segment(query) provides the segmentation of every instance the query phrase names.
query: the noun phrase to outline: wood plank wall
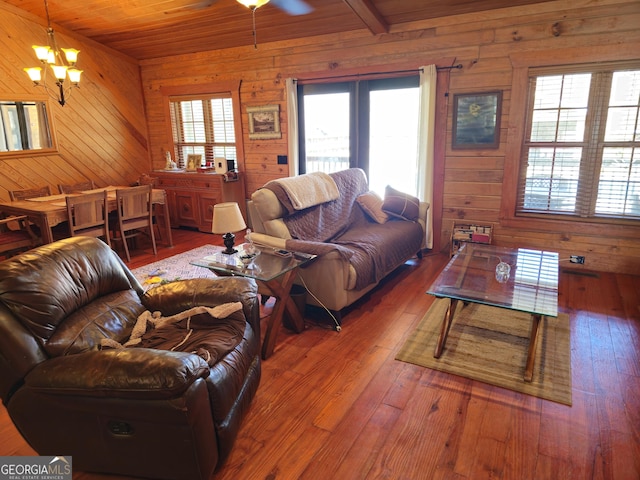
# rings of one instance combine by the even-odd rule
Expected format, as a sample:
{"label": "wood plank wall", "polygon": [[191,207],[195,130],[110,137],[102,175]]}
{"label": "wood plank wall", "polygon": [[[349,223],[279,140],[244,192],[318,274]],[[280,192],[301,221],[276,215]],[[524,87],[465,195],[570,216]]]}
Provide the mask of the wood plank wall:
{"label": "wood plank wall", "polygon": [[[447,117],[439,134],[444,150],[437,158],[437,198],[434,204],[437,249],[446,250],[453,220],[495,223],[495,243],[559,251],[562,259],[571,254],[586,255],[585,269],[634,273],[640,269],[640,230],[635,225],[612,233],[606,227],[560,223],[555,231],[543,230],[534,220],[525,228],[508,227],[501,215],[504,176],[509,135],[514,123],[521,121],[522,112],[511,112],[513,55],[540,53],[554,62],[553,52],[576,49],[586,58],[593,49],[607,52],[608,58],[640,58],[640,2],[636,0],[559,0],[528,6],[506,8],[480,14],[454,16],[428,21],[407,23],[385,35],[373,36],[365,30],[326,36],[240,48],[215,50],[215,43],[208,52],[140,61],[143,97],[135,83],[138,76],[137,65],[88,41],[72,39],[82,51],[80,63],[86,74],[82,86],[65,108],[53,105],[61,154],[54,156],[0,160],[0,197],[6,198],[8,190],[89,177],[99,184],[131,182],[148,166],[148,154],[155,169],[164,167],[164,152],[170,144],[170,132],[160,89],[164,86],[187,85],[242,80],[240,89],[245,156],[239,163],[246,176],[248,196],[268,180],[288,175],[288,166],[277,165],[277,155],[287,155],[287,117],[284,82],[286,78],[334,77],[346,74],[414,68],[431,63],[441,64],[462,63],[463,69],[451,71],[441,92],[442,115]],[[453,94],[503,90],[501,142],[497,151],[454,151],[450,149]],[[1,31],[11,33],[0,38],[0,48],[9,53],[1,59],[0,93],[27,92],[33,90],[21,67],[34,63],[30,46],[38,34],[44,39],[43,26],[13,14],[1,3],[9,14],[0,16]],[[276,103],[280,105],[283,139],[253,141],[248,138],[246,107]]]}
{"label": "wood plank wall", "polygon": [[[640,246],[637,228],[630,227],[635,233],[627,238],[607,237],[606,228],[581,229],[582,233],[573,235],[570,224],[560,222],[555,232],[539,230],[534,220],[529,228],[509,228],[501,224],[500,212],[501,208],[506,146],[509,134],[512,67],[510,56],[518,53],[549,52],[570,48],[588,51],[596,46],[605,48],[611,58],[628,58],[630,51],[640,59],[640,2],[612,0],[565,0],[528,6],[506,8],[481,14],[463,15],[403,25],[386,35],[374,36],[364,31],[270,44],[259,44],[257,50],[247,47],[143,61],[142,72],[153,162],[157,169],[163,165],[162,149],[169,144],[168,130],[159,92],[160,86],[240,79],[245,153],[243,168],[246,172],[248,195],[269,180],[288,175],[287,166],[277,165],[276,156],[287,153],[285,78],[331,77],[355,72],[380,71],[418,67],[429,63],[455,60],[464,67],[450,73],[447,95],[446,150],[436,161],[445,182],[440,187],[442,207],[434,214],[442,220],[438,249],[447,249],[452,222],[458,220],[494,223],[495,227],[495,243],[560,251],[562,259],[576,253],[586,257],[585,269],[637,273],[640,268]],[[456,151],[451,149],[452,94],[503,90],[501,141],[498,150]],[[280,103],[283,139],[254,141],[248,139],[246,107]],[[524,117],[519,111],[517,121]]]}
{"label": "wood plank wall", "polygon": [[[83,72],[79,90],[75,89],[64,108],[54,100],[49,100],[54,129],[59,149],[56,154],[0,156],[0,199],[9,200],[8,190],[30,188],[49,184],[54,192],[58,191],[57,184],[93,180],[97,186],[130,184],[150,168],[147,139],[147,129],[138,62],[89,40],[53,26],[59,46],[78,48],[80,52],[78,66]],[[47,43],[46,26],[41,20],[0,1],[0,49],[3,53],[0,59],[0,97],[4,100],[15,100],[16,96],[25,97],[37,95],[47,98],[43,88],[35,88],[23,70],[24,67],[39,66],[31,45]],[[48,81],[55,88],[50,75]]]}

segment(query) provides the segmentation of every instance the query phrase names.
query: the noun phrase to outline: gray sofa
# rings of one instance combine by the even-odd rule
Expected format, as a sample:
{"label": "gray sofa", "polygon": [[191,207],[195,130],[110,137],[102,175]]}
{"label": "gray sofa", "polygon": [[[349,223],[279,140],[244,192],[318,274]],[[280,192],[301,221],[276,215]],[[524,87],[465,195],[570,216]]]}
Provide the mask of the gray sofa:
{"label": "gray sofa", "polygon": [[[386,213],[381,207],[391,205],[390,197],[396,193],[401,208],[406,199],[388,186],[384,201],[369,190],[365,172],[354,168],[319,177],[308,174],[270,182],[252,194],[249,204],[250,223],[253,230],[250,238],[258,244],[274,248],[318,254],[318,258],[307,267],[300,269],[297,282],[308,290],[307,303],[329,309],[339,322],[342,309],[360,298],[375,287],[385,276],[412,257],[421,254],[425,239],[427,204],[414,199],[413,212],[408,221],[402,210]],[[325,187],[324,181],[334,182],[336,186]],[[296,198],[296,193],[303,197],[311,196],[311,200]]]}

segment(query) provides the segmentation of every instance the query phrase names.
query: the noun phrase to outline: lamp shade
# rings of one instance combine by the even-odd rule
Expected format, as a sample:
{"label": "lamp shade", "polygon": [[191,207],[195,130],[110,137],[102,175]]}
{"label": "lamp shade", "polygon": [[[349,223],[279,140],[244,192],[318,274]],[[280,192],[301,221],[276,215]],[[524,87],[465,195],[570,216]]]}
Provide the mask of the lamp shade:
{"label": "lamp shade", "polygon": [[41,61],[45,62],[47,61],[49,57],[50,48],[47,44],[47,46],[33,45],[32,47],[34,50],[37,58]]}
{"label": "lamp shade", "polygon": [[217,234],[222,234],[230,232],[237,232],[247,228],[238,205],[236,202],[225,202],[214,205],[212,225],[212,233]]}
{"label": "lamp shade", "polygon": [[55,65],[50,65],[54,72],[54,75],[58,81],[62,81],[66,78],[67,72],[68,67],[64,65],[57,65],[53,64]]}
{"label": "lamp shade", "polygon": [[65,55],[67,62],[73,65],[77,62],[78,55],[80,52],[79,50],[71,48],[61,48]]}
{"label": "lamp shade", "polygon": [[80,78],[83,71],[73,68],[68,68],[67,72],[69,79],[72,83],[77,84],[80,82]]}
{"label": "lamp shade", "polygon": [[26,68],[24,69],[27,73],[29,77],[32,81],[37,83],[41,81],[41,76],[42,68],[38,67],[32,67],[30,68]]}

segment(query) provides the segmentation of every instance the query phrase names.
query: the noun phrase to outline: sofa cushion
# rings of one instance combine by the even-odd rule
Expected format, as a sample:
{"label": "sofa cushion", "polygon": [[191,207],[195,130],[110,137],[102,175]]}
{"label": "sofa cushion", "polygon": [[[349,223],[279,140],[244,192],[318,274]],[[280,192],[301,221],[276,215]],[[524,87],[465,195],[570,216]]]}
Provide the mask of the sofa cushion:
{"label": "sofa cushion", "polygon": [[287,215],[287,211],[280,202],[273,191],[265,188],[260,188],[251,195],[252,202],[262,222],[280,218]]}
{"label": "sofa cushion", "polygon": [[265,221],[263,224],[266,234],[277,238],[290,239],[291,237],[290,231],[282,218],[276,218],[276,219]]}
{"label": "sofa cushion", "polygon": [[419,216],[420,203],[418,198],[396,190],[390,186],[387,186],[385,190],[385,198],[382,207],[383,211],[395,217],[411,221],[416,221]]}
{"label": "sofa cushion", "polygon": [[129,347],[136,347],[193,353],[202,358],[212,367],[239,344],[242,339],[247,322],[242,309],[244,305],[240,302],[232,302],[213,307],[197,306],[175,315],[163,316],[158,312],[145,311],[140,315],[129,340],[124,345],[109,343],[105,346],[112,346],[116,348]]}
{"label": "sofa cushion", "polygon": [[346,249],[351,251],[349,262],[354,268],[357,275],[355,289],[360,290],[373,283],[377,283],[399,265],[419,251],[424,234],[421,225],[417,222],[410,222],[395,220],[391,220],[385,224],[369,223],[365,225],[355,226],[333,241],[342,249]]}
{"label": "sofa cushion", "polygon": [[357,197],[356,201],[364,211],[371,219],[380,224],[384,224],[389,218],[388,214],[382,210],[383,201],[378,194],[372,191],[370,191]]}

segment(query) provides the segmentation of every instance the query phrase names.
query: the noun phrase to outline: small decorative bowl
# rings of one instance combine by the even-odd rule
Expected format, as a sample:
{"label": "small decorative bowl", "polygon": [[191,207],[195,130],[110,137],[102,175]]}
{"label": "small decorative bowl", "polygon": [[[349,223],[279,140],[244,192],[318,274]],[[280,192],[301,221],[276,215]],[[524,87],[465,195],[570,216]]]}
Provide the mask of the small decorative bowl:
{"label": "small decorative bowl", "polygon": [[242,251],[238,252],[238,257],[244,266],[247,267],[251,266],[255,259],[259,254],[259,250],[255,250],[254,252],[249,252],[245,250],[240,250]]}

